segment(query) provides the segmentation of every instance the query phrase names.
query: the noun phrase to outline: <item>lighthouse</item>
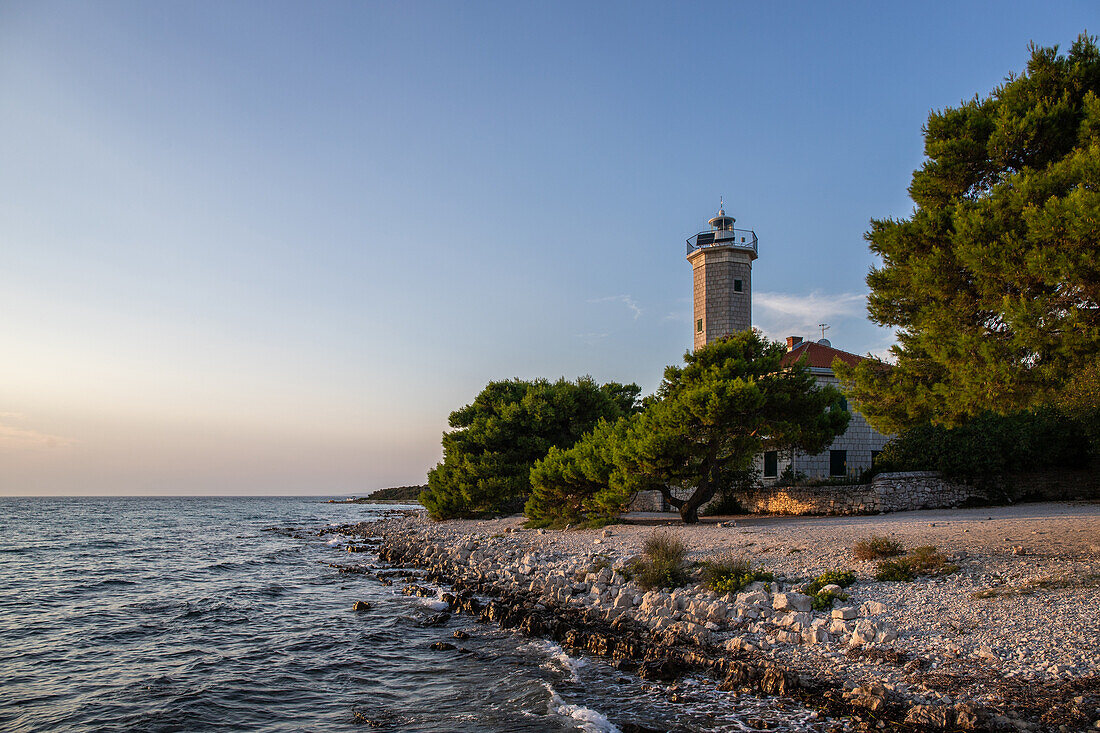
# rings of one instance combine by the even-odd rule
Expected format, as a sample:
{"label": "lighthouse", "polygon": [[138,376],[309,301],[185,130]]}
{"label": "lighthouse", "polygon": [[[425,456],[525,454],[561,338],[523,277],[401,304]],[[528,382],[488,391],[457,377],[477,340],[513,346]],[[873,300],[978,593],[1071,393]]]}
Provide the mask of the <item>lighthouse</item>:
{"label": "lighthouse", "polygon": [[758,242],[753,230],[735,229],[736,218],[725,214],[723,201],[716,215],[708,221],[710,228],[687,239],[687,261],[692,264],[694,315],[694,349],[698,349],[714,340],[751,328],[751,275],[752,263],[758,256]]}

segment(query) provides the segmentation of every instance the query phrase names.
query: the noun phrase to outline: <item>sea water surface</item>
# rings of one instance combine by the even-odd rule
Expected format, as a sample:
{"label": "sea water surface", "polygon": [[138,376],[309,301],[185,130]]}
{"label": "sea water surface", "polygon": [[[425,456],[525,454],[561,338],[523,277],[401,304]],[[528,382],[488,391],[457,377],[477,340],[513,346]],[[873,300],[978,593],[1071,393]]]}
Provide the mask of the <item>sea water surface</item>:
{"label": "sea water surface", "polygon": [[[571,731],[660,731],[817,730],[805,710],[717,691],[713,681],[689,679],[672,686],[644,682],[597,659],[567,655],[560,647],[455,616],[444,628],[420,625],[433,612],[431,600],[401,595],[399,582],[389,588],[366,576],[341,573],[329,563],[370,562],[374,557],[346,552],[347,538],[332,534],[331,526],[379,518],[393,506],[327,503],[317,498],[0,498],[0,731]],[[449,640],[462,648],[444,652],[430,650],[431,643]],[[468,641],[450,638],[456,628],[471,632]],[[358,599],[372,604],[366,613],[351,610]]]}

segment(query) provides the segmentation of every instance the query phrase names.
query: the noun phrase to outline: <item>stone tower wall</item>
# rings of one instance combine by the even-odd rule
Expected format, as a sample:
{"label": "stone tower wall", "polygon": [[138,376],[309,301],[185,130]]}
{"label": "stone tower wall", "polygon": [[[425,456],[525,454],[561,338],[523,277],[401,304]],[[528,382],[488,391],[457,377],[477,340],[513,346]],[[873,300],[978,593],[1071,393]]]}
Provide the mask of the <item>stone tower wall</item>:
{"label": "stone tower wall", "polygon": [[[694,333],[694,348],[697,349],[717,339],[751,327],[751,253],[743,249],[731,247],[709,247],[697,250],[689,256],[693,269],[694,318],[692,325]],[[742,280],[742,292],[735,291],[735,280]],[[701,332],[696,328],[700,318],[703,322],[703,328]]]}

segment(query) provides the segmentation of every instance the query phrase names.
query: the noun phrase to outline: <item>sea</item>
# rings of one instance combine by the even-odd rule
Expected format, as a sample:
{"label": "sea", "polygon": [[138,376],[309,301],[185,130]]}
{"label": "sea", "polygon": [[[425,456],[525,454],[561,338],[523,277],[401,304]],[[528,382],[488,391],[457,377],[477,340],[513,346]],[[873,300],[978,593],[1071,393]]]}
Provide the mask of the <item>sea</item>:
{"label": "sea", "polygon": [[[459,615],[440,628],[423,625],[438,609],[439,600],[401,595],[401,582],[388,587],[367,576],[340,572],[330,564],[378,562],[368,553],[348,554],[348,537],[332,533],[336,526],[382,518],[395,506],[328,502],[317,497],[115,497],[107,498],[0,498],[0,730],[5,731],[538,731],[664,731],[831,730],[809,711],[785,702],[718,691],[716,680],[689,678],[673,684],[649,683],[597,659]],[[431,650],[438,641],[454,642],[455,650]],[[356,600],[371,604],[368,612],[353,611]],[[470,633],[468,640],[453,639],[456,629]]]}

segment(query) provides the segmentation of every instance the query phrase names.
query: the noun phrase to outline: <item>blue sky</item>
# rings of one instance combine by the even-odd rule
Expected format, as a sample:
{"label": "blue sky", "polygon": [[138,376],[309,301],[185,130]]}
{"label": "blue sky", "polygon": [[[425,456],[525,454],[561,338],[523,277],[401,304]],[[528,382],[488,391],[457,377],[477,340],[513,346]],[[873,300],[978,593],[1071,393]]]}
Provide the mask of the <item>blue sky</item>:
{"label": "blue sky", "polygon": [[753,274],[754,323],[772,337],[812,334],[825,321],[834,345],[857,353],[884,352],[893,336],[865,321],[865,276],[873,260],[862,237],[870,218],[909,215],[908,178],[922,160],[921,128],[929,112],[990,91],[1009,73],[1025,67],[1028,41],[1065,47],[1096,17],[1092,3],[543,3],[35,2],[0,3],[0,494],[163,493],[359,493],[388,485],[419,483],[437,459],[448,412],[469,401],[489,379],[591,375],[600,380],[637,381],[648,392],[691,344],[690,271],[683,240],[703,227],[724,195],[727,210],[761,239]]}

